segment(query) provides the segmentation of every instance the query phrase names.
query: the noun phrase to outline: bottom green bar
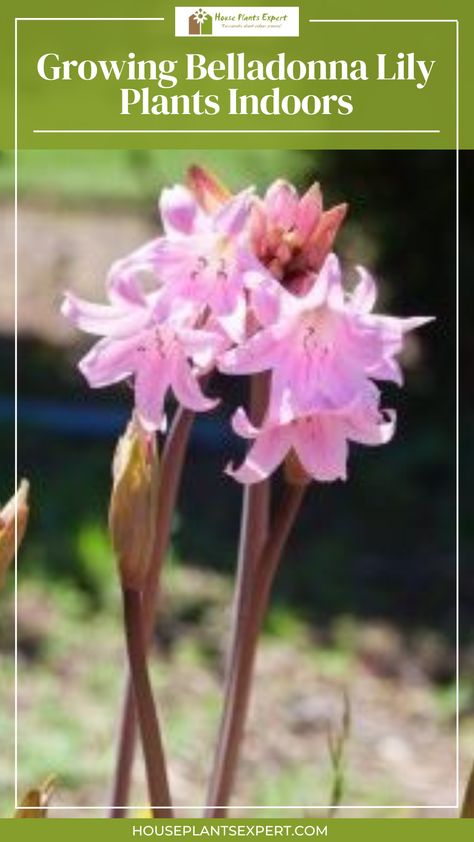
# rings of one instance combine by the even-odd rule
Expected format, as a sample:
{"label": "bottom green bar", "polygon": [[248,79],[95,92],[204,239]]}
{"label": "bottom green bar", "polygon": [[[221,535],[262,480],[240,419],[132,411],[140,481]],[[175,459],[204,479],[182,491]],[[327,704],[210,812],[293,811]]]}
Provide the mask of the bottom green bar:
{"label": "bottom green bar", "polygon": [[42,821],[14,820],[1,820],[0,833],[1,840],[22,840],[33,839],[63,842],[73,840],[83,840],[87,834],[87,842],[114,840],[128,840],[138,842],[145,840],[168,839],[190,840],[197,839],[270,839],[333,840],[360,840],[364,842],[380,842],[422,840],[449,842],[453,839],[474,840],[474,823],[470,820],[442,819],[328,819],[230,820],[181,819],[171,820],[137,819],[82,819],[47,819]]}

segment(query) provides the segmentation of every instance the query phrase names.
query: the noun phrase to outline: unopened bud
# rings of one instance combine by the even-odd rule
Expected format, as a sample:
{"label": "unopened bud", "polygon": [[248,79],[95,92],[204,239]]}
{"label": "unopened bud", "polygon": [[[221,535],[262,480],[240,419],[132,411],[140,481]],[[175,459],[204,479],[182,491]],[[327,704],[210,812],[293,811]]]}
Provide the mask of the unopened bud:
{"label": "unopened bud", "polygon": [[311,482],[311,478],[303,467],[295,451],[291,449],[286,458],[284,464],[284,473],[287,483],[291,485],[304,486]]}
{"label": "unopened bud", "polygon": [[158,474],[158,461],[155,438],[146,433],[134,417],[129,424],[124,434],[118,441],[113,463],[113,484],[109,512],[109,526],[112,543],[116,555],[123,587],[139,591],[143,585],[148,566],[154,538],[155,508]]}
{"label": "unopened bud", "polygon": [[15,543],[19,547],[23,539],[26,529],[29,512],[28,500],[29,484],[26,480],[22,480],[16,493],[3,508],[0,512],[0,588],[3,587],[7,570],[15,555]]}
{"label": "unopened bud", "polygon": [[216,176],[208,170],[193,164],[188,170],[187,175],[187,182],[189,187],[194,194],[198,202],[206,212],[211,213],[216,211],[231,198],[231,193],[226,186],[222,184]]}
{"label": "unopened bud", "polygon": [[20,804],[15,813],[15,818],[47,818],[47,808],[54,790],[55,777],[51,776],[44,781],[38,788],[34,788],[28,791],[22,799]]}

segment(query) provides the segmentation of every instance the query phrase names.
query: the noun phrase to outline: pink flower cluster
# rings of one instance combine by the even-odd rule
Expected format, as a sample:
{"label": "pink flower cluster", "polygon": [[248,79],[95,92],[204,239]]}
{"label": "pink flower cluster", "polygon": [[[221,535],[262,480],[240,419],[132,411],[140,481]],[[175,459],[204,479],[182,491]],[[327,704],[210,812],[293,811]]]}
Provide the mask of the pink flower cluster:
{"label": "pink flower cluster", "polygon": [[[254,427],[241,407],[232,418],[236,433],[254,441],[241,468],[226,471],[242,483],[265,480],[285,459],[295,462],[302,474],[323,482],[346,478],[349,441],[375,445],[387,442],[394,432],[395,414],[381,409],[377,381],[389,380],[401,384],[402,376],[398,360],[405,333],[430,320],[426,318],[403,319],[373,314],[377,286],[365,269],[358,267],[359,282],[351,292],[344,287],[341,266],[331,247],[346,211],[345,204],[324,211],[319,186],[314,184],[301,198],[291,184],[278,179],[261,200],[249,189],[233,197],[208,173],[193,167],[187,185],[164,189],[159,202],[164,234],[113,265],[107,280],[108,304],[93,304],[67,293],[61,310],[77,327],[100,338],[79,364],[90,386],[101,387],[132,378],[137,416],[147,431],[165,429],[165,400],[170,389],[183,406],[198,412],[210,410],[218,403],[204,394],[199,379],[216,368],[227,374],[268,375],[269,401],[261,427]],[[152,277],[152,291],[145,291],[144,276]]]}

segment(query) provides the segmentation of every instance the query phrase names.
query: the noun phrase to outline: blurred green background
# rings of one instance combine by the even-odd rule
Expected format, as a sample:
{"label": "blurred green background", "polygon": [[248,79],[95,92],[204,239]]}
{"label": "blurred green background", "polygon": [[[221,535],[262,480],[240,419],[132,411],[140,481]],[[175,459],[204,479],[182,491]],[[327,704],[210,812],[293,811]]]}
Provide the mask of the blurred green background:
{"label": "blurred green background", "polygon": [[[95,769],[96,785],[86,783],[90,763],[74,778],[69,761],[72,744],[81,753],[84,731],[70,721],[60,726],[53,698],[66,679],[55,674],[56,691],[46,679],[88,629],[120,651],[116,578],[105,529],[113,444],[130,408],[130,392],[125,386],[96,392],[88,390],[74,366],[88,341],[66,329],[56,309],[66,285],[102,298],[104,255],[122,256],[130,239],[140,242],[158,230],[156,199],[162,186],[182,179],[189,162],[209,166],[235,190],[253,183],[262,192],[275,177],[286,177],[303,189],[317,179],[322,184],[326,206],[348,200],[351,212],[335,248],[349,265],[364,263],[381,281],[380,307],[398,315],[435,315],[436,321],[410,339],[405,357],[406,388],[384,388],[385,405],[396,407],[400,418],[395,441],[383,449],[357,448],[351,454],[349,482],[312,487],[280,570],[266,632],[269,664],[274,652],[300,650],[308,699],[318,694],[317,676],[336,693],[362,676],[385,689],[393,680],[403,696],[424,688],[430,725],[446,744],[444,802],[433,784],[417,794],[429,804],[453,801],[453,727],[455,663],[455,158],[451,152],[149,151],[20,152],[19,471],[32,481],[32,521],[20,560],[25,609],[21,608],[20,645],[29,682],[32,667],[46,686],[46,713],[25,706],[25,720],[34,732],[31,743],[22,742],[23,778],[50,772],[37,734],[55,732],[54,764],[59,765],[71,803],[93,803],[107,771]],[[157,626],[157,647],[169,660],[168,674],[179,673],[180,657],[215,674],[216,683],[204,708],[210,721],[198,727],[212,738],[217,713],[222,651],[238,531],[240,488],[221,473],[230,456],[240,453],[225,418],[245,396],[245,384],[221,378],[215,389],[226,396],[226,408],[196,422],[175,522],[168,585],[171,606]],[[326,803],[331,772],[305,773],[308,758],[275,760],[270,750],[255,788],[244,794],[258,803]],[[0,327],[0,495],[4,500],[12,488],[12,402],[14,350],[10,307],[5,306]],[[353,775],[348,803],[418,803],[402,770],[393,774],[382,769]],[[120,686],[117,664],[93,664],[94,645],[83,643],[98,690],[109,734],[103,765],[110,768],[114,716],[112,698]],[[11,210],[12,158],[4,153],[0,159],[0,210]],[[460,598],[466,619],[473,602],[473,580],[466,571]],[[193,738],[183,701],[183,725],[174,724],[180,747]],[[465,678],[462,699],[464,713],[471,714],[474,695],[469,678]],[[472,662],[469,622],[462,623],[463,651],[467,665]],[[473,179],[467,159],[462,161],[466,196]],[[468,241],[461,258],[473,265],[472,245]],[[11,253],[4,249],[6,278],[11,277]],[[276,692],[275,717],[281,721],[282,699]],[[468,448],[461,463],[467,475],[472,457]],[[361,755],[373,738],[362,730]],[[328,702],[329,720],[337,716],[338,705]],[[356,770],[364,768],[355,747]],[[374,697],[375,710],[388,703]],[[81,683],[81,699],[90,698]]]}

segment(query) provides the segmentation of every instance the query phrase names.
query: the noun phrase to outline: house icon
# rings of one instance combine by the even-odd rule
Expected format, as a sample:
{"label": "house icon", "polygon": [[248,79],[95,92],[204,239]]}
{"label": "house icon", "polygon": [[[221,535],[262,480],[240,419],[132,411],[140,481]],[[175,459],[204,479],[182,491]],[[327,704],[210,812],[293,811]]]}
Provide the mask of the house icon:
{"label": "house icon", "polygon": [[188,30],[190,35],[212,35],[212,16],[202,8],[198,8],[194,13],[189,16],[188,21]]}

